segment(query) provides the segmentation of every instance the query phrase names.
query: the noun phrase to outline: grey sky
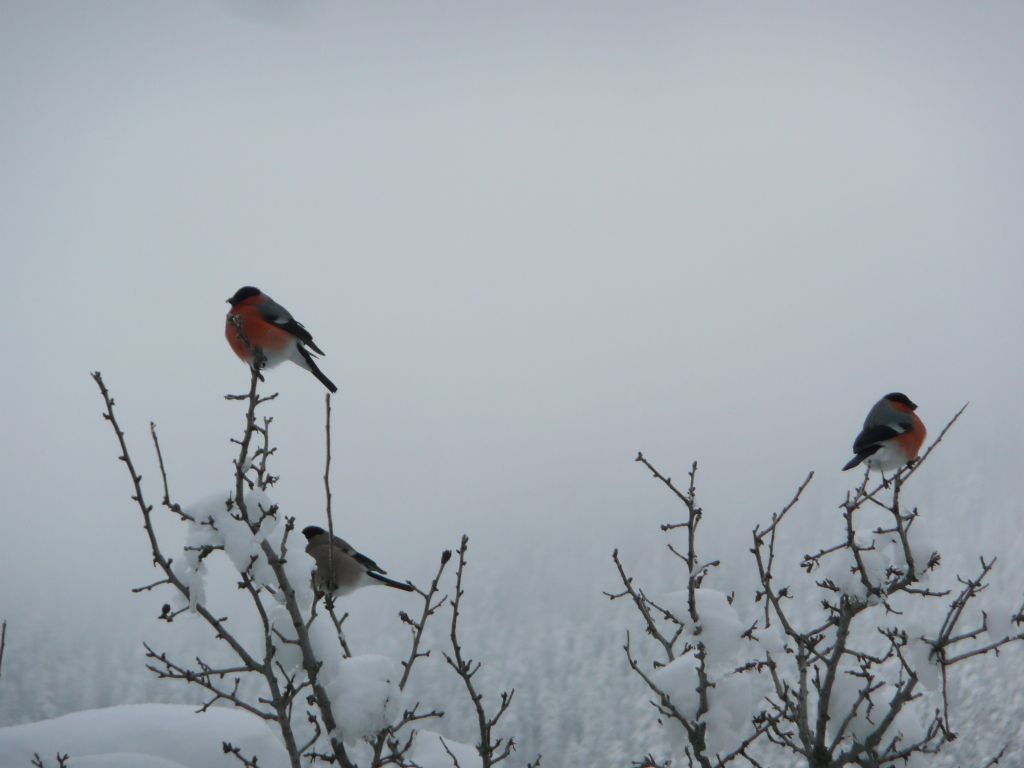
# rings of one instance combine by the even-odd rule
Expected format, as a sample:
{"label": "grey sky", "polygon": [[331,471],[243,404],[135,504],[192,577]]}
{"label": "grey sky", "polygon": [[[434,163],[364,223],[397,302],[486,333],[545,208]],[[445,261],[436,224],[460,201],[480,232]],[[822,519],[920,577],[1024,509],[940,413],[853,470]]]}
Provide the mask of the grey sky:
{"label": "grey sky", "polygon": [[[145,432],[150,418],[160,426],[176,499],[185,502],[226,486],[240,410],[220,395],[243,388],[247,375],[222,338],[224,299],[242,284],[257,284],[292,311],[328,353],[321,367],[342,388],[335,402],[335,500],[346,537],[406,578],[424,578],[439,549],[467,530],[488,558],[504,563],[551,540],[575,549],[560,565],[570,582],[601,568],[615,543],[669,514],[671,503],[631,462],[638,448],[676,476],[695,458],[704,463],[704,495],[723,515],[710,529],[731,542],[782,503],[809,468],[820,472],[816,498],[830,511],[853,478],[839,473],[866,409],[887,390],[907,391],[935,432],[966,399],[974,405],[928,481],[964,482],[962,466],[992,485],[999,502],[976,527],[993,541],[1021,508],[1006,492],[1020,466],[1024,196],[1024,8],[1016,3],[882,3],[734,6],[676,3],[58,3],[0,3],[0,250],[8,304],[4,352],[3,532],[0,536],[0,617],[43,597],[69,609],[94,585],[118,596],[150,574],[143,536],[89,370],[103,370],[147,481],[156,480]],[[293,365],[271,372],[281,504],[305,524],[321,517],[323,387]]]}

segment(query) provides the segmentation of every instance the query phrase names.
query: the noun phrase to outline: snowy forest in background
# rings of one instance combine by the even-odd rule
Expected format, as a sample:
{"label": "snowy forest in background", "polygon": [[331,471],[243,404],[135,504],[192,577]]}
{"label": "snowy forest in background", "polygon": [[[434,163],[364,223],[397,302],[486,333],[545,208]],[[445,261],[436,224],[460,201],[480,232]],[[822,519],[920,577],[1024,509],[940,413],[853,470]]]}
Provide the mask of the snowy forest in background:
{"label": "snowy forest in background", "polygon": [[[517,691],[499,730],[518,742],[509,764],[621,766],[672,747],[622,649],[627,630],[650,658],[636,609],[603,594],[622,590],[611,552],[654,598],[685,588],[686,577],[659,527],[686,512],[634,459],[638,450],[677,480],[698,460],[704,557],[721,560],[708,585],[748,600],[756,587],[750,532],[784,507],[810,469],[816,473],[781,536],[779,559],[813,611],[817,597],[798,561],[842,532],[841,502],[860,478],[840,471],[867,408],[886,391],[907,391],[933,436],[967,400],[968,409],[905,490],[942,557],[940,581],[976,570],[979,556],[999,558],[977,607],[1007,617],[1024,598],[1021,472],[1024,225],[1018,209],[1024,190],[1024,11],[1015,3],[872,3],[840,8],[785,2],[769,10],[654,2],[642,13],[610,4],[410,7],[252,1],[215,3],[3,3],[0,7],[0,164],[0,243],[12,329],[0,342],[11,372],[4,379],[4,529],[0,539],[0,618],[9,622],[0,683],[0,728],[112,704],[204,701],[186,685],[157,680],[145,667],[143,641],[175,657],[217,656],[209,630],[186,615],[169,625],[157,620],[166,596],[129,591],[157,577],[90,371],[102,369],[146,484],[160,477],[147,430],[157,422],[175,499],[186,506],[229,491],[241,407],[222,398],[245,387],[246,373],[223,341],[224,299],[242,284],[257,284],[291,309],[328,353],[320,364],[335,381],[333,483],[336,526],[398,578],[428,583],[441,552],[470,537],[461,633],[488,696]],[[930,764],[976,766],[1006,746],[1004,765],[1024,764],[1022,650],[1014,646],[960,665],[951,678],[952,723],[959,736]],[[293,365],[268,373],[280,481],[272,496],[300,525],[323,524],[323,389]],[[400,659],[409,633],[398,617],[412,598],[394,590],[365,590],[343,600],[352,649]],[[436,653],[417,663],[410,693],[447,711],[435,730],[473,744],[472,709],[459,680]],[[211,563],[209,598],[233,612],[242,602],[230,567]],[[183,533],[159,507],[156,524],[170,551],[181,551]],[[445,646],[445,618],[426,630],[427,647]]]}

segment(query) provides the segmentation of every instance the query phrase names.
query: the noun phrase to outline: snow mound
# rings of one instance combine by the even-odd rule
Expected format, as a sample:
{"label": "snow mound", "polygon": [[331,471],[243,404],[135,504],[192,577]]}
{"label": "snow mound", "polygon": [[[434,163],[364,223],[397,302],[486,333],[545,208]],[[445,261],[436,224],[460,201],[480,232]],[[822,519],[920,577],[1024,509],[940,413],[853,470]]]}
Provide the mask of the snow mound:
{"label": "snow mound", "polygon": [[258,755],[261,768],[283,768],[289,764],[285,750],[269,726],[259,718],[239,710],[216,707],[197,715],[192,705],[143,704],[80,711],[52,719],[0,729],[0,766],[27,766],[36,752],[45,758],[59,751],[70,755],[73,768],[222,768],[239,765],[234,757],[223,753],[222,742],[229,741],[247,756]]}
{"label": "snow mound", "polygon": [[482,765],[481,759],[475,747],[450,739],[430,730],[420,730],[416,734],[412,747],[406,756],[406,762],[411,761],[421,768],[451,768],[454,764],[451,754],[455,757],[460,768],[477,768]]}
{"label": "snow mound", "polygon": [[[75,758],[68,763],[73,763],[72,768],[191,768],[178,762],[159,757],[155,757],[137,753],[109,753],[102,755],[89,756],[82,758]],[[45,756],[41,755],[45,764],[49,764]]]}

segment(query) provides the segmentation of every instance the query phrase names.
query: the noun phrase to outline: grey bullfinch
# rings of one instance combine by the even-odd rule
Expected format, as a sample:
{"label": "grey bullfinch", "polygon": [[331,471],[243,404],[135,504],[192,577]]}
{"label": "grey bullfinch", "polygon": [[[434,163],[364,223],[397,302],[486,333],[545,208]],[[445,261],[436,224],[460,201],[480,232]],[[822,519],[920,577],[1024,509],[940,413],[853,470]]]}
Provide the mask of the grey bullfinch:
{"label": "grey bullfinch", "polygon": [[414,587],[409,582],[401,583],[385,576],[386,571],[379,567],[373,560],[357,551],[342,539],[336,536],[331,540],[327,531],[318,526],[308,526],[301,531],[308,541],[305,551],[315,560],[317,566],[312,580],[317,591],[345,595],[363,586],[385,585],[406,591],[413,591]]}

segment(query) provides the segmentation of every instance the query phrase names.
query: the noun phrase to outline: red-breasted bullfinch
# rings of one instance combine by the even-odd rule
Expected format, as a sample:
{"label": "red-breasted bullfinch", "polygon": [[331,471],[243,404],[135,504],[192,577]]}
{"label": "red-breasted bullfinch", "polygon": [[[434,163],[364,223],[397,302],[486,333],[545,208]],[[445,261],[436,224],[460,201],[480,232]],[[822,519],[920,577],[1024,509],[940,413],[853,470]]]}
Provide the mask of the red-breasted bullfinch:
{"label": "red-breasted bullfinch", "polygon": [[842,469],[848,470],[866,461],[869,468],[885,472],[899,468],[916,458],[926,437],[926,428],[915,412],[917,406],[903,393],[895,392],[886,395],[873,406],[866,417],[863,427],[853,444],[854,457]]}
{"label": "red-breasted bullfinch", "polygon": [[385,585],[406,591],[411,591],[415,588],[409,583],[395,581],[385,576],[386,571],[379,567],[373,560],[357,551],[341,538],[334,536],[332,545],[328,532],[318,526],[307,526],[302,531],[308,542],[305,550],[315,561],[317,566],[313,578],[314,589],[322,593],[326,592],[342,595],[347,594],[362,586]]}
{"label": "red-breasted bullfinch", "polygon": [[263,366],[273,367],[288,359],[309,371],[333,393],[338,388],[323,374],[314,361],[313,354],[324,355],[323,351],[314,343],[311,334],[287,310],[257,288],[245,285],[226,301],[232,306],[226,318],[226,338],[232,349],[243,362],[253,366],[259,357],[240,337],[233,318],[237,318],[241,325],[241,332],[250,345],[262,352]]}

